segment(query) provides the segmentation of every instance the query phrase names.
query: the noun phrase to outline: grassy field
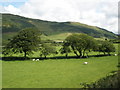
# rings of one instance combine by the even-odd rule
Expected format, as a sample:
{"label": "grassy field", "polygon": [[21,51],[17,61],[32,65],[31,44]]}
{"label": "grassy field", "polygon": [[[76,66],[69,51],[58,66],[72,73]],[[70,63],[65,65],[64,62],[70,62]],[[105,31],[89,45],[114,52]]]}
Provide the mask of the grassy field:
{"label": "grassy field", "polygon": [[[105,56],[107,57],[102,57],[96,58],[98,57],[93,57],[86,59],[64,59],[50,60],[38,61],[38,62],[30,60],[31,61],[3,61],[2,66],[3,64],[3,84],[3,88],[81,88],[80,83],[86,82],[88,83],[93,82],[107,75],[111,72],[115,70],[117,70],[118,58],[117,56]],[[87,61],[88,63],[88,65],[84,65],[83,62],[84,62]]]}
{"label": "grassy field", "polygon": [[[103,57],[93,57],[82,59],[49,59],[42,61],[35,61],[33,62],[31,58],[31,60],[19,61],[2,61],[2,84],[3,88],[81,88],[80,83],[87,82],[85,83],[90,83],[98,80],[103,77],[107,77],[105,76],[111,73],[110,72],[117,70],[118,60],[118,56],[105,56]],[[30,56],[31,57],[35,57],[33,56],[39,57],[39,52],[36,52],[36,53]],[[95,55],[100,54],[97,52],[90,52],[89,55]],[[112,54],[118,53],[118,44],[114,44],[117,51]],[[59,55],[51,55],[48,57],[59,56],[65,56],[61,54],[57,54]],[[84,62],[87,61],[88,63],[88,65],[84,65],[83,62]],[[73,52],[68,55],[70,56],[74,56]],[[60,49],[60,45],[57,49],[58,50]],[[18,53],[18,56],[22,56],[24,55],[19,55]]]}

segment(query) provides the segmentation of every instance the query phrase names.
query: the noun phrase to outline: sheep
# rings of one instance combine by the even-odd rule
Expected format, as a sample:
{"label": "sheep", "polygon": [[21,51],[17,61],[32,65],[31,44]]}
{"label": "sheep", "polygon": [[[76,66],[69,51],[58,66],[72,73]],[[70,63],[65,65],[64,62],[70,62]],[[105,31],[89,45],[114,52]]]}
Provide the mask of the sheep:
{"label": "sheep", "polygon": [[32,61],[35,61],[35,59],[32,59]]}
{"label": "sheep", "polygon": [[39,59],[36,59],[36,61],[39,61]]}
{"label": "sheep", "polygon": [[88,64],[88,62],[84,62],[84,64]]}
{"label": "sheep", "polygon": [[117,56],[117,54],[114,55]]}

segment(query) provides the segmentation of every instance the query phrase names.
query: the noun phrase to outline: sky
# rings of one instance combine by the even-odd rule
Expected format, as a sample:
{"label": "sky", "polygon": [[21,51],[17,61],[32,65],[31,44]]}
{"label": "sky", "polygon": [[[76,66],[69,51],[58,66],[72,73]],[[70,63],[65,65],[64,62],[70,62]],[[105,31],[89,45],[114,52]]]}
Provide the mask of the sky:
{"label": "sky", "polygon": [[19,15],[31,18],[45,20],[50,21],[65,22],[69,21],[74,22],[78,22],[94,26],[97,26],[108,30],[117,34],[118,32],[118,1],[120,0],[0,0],[0,13],[9,13],[17,15]]}

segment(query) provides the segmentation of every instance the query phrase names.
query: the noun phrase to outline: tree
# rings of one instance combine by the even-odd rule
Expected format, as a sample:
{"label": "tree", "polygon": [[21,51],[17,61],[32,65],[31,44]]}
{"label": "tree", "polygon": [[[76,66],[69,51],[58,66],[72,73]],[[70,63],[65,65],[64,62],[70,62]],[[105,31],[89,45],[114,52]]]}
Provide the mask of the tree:
{"label": "tree", "polygon": [[112,43],[107,41],[103,41],[99,47],[99,51],[104,53],[104,55],[106,51],[108,54],[109,56],[111,52],[115,52],[115,48],[113,44]]}
{"label": "tree", "polygon": [[79,36],[83,41],[83,49],[82,53],[83,51],[83,56],[84,56],[86,51],[90,51],[94,49],[95,48],[96,48],[97,43],[95,39],[92,37],[86,34],[80,34]]}
{"label": "tree", "polygon": [[14,39],[11,39],[7,45],[5,47],[3,51],[3,54],[6,55],[17,53],[24,53],[24,57],[26,58],[26,56],[30,54],[30,52],[31,54],[33,50],[34,51],[38,49],[41,39],[40,41],[40,32],[35,28],[26,28],[22,30],[17,34],[17,35],[12,38]]}
{"label": "tree", "polygon": [[[78,52],[81,54],[81,52],[83,45],[83,39],[82,41],[80,37],[79,39],[79,34],[73,34],[69,36],[65,39],[65,41],[72,49],[74,53],[78,58],[79,56]],[[80,55],[80,56],[81,56],[81,55]]]}
{"label": "tree", "polygon": [[47,57],[47,55],[53,54],[57,54],[56,48],[55,47],[50,45],[51,44],[43,43],[40,48],[40,54],[41,58],[43,55],[46,59]]}
{"label": "tree", "polygon": [[71,50],[68,43],[64,42],[63,41],[63,46],[60,50],[61,55],[62,54],[67,54],[64,56],[68,57],[68,53],[72,52],[71,51]]}
{"label": "tree", "polygon": [[73,51],[76,55],[77,57],[81,57],[84,56],[86,51],[88,50],[89,51],[93,49],[96,45],[95,41],[93,37],[86,35],[88,34],[83,34],[81,33],[79,34],[73,34],[69,36],[65,39],[65,41],[68,45],[69,46],[71,47]]}

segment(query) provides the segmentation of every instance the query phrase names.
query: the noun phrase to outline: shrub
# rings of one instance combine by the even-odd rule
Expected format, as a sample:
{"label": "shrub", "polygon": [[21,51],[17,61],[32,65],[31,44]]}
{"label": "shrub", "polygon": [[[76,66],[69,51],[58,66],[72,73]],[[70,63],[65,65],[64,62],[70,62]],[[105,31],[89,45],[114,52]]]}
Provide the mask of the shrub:
{"label": "shrub", "polygon": [[85,88],[120,88],[120,79],[119,74],[120,76],[120,70],[115,73],[110,75],[95,82],[89,84],[85,83],[81,83],[80,85],[82,85],[84,89]]}

